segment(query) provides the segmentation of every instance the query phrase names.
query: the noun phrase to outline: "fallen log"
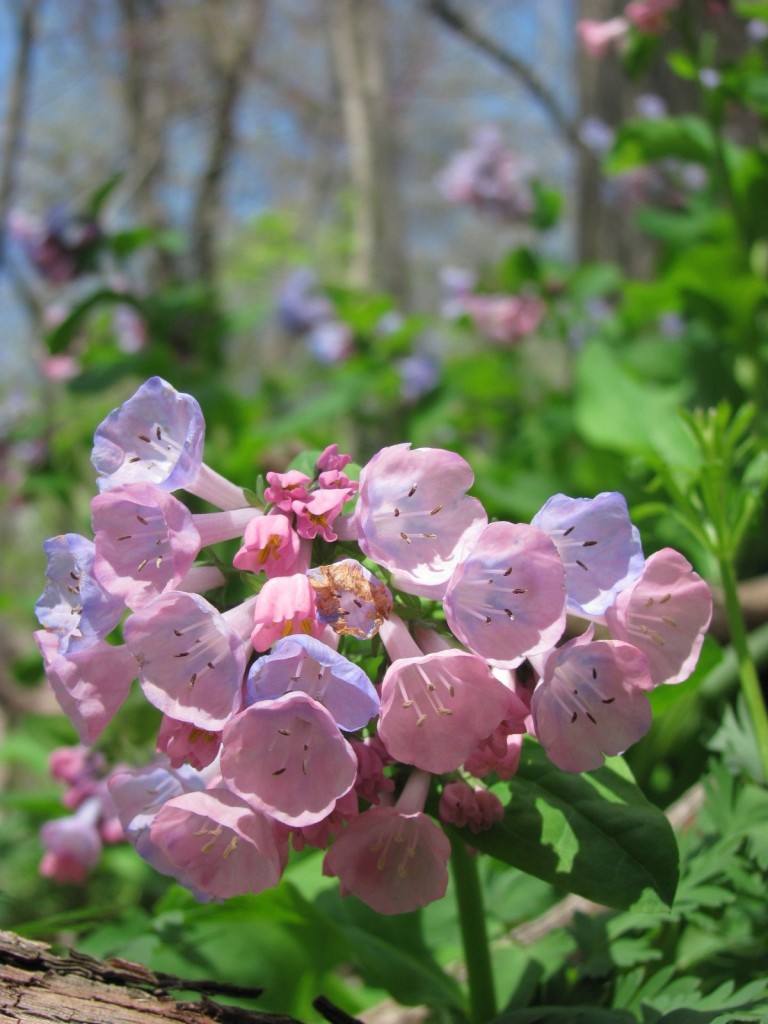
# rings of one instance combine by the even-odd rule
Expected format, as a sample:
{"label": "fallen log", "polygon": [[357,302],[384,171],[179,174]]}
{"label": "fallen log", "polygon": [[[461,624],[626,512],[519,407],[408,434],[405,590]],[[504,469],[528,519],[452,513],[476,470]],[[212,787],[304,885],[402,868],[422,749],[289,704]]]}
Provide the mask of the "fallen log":
{"label": "fallen log", "polygon": [[[119,1024],[300,1024],[293,1018],[215,1002],[210,996],[255,999],[263,990],[212,982],[177,978],[122,959],[99,960],[75,951],[60,956],[48,945],[23,938],[10,932],[0,931],[0,1024]],[[180,1001],[175,997],[183,993],[195,993],[199,998],[194,1001]]]}

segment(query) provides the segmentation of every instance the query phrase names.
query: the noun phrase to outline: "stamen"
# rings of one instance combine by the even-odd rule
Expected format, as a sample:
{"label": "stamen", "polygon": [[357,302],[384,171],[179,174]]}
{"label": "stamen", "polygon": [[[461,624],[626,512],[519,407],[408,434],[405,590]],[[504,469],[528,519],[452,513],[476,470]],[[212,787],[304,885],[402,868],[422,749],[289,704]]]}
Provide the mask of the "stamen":
{"label": "stamen", "polygon": [[415,483],[414,483],[408,492],[407,496],[410,497],[415,493],[417,488],[417,484]]}
{"label": "stamen", "polygon": [[584,563],[577,559],[576,564],[580,566],[583,570],[588,571],[588,568]]}
{"label": "stamen", "polygon": [[429,515],[434,515],[438,513],[444,506],[440,504],[430,511]]}
{"label": "stamen", "polygon": [[140,514],[137,513],[136,516],[137,519],[142,525],[147,526],[148,524],[148,520]]}
{"label": "stamen", "polygon": [[137,567],[137,572],[141,572],[143,569],[147,564],[149,560],[150,559],[146,558],[141,561]]}
{"label": "stamen", "polygon": [[564,537],[566,537],[570,535],[573,530],[574,530],[575,526],[570,527],[564,531],[563,536]]}
{"label": "stamen", "polygon": [[595,546],[598,542],[594,540],[590,540],[592,541],[586,541],[582,543],[583,548],[584,547],[588,547]]}

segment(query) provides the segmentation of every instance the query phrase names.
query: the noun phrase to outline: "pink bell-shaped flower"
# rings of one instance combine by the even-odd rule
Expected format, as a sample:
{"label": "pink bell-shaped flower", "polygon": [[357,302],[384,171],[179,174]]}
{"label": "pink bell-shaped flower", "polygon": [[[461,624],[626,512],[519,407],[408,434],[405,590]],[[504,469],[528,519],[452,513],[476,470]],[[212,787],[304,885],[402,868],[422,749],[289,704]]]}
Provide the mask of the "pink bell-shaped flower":
{"label": "pink bell-shaped flower", "polygon": [[98,738],[127,698],[133,680],[138,675],[138,666],[129,649],[124,645],[114,646],[101,639],[81,650],[60,654],[56,635],[41,629],[33,635],[43,659],[45,674],[62,709],[76,729],[81,742],[91,744]]}
{"label": "pink bell-shaped flower", "polygon": [[594,627],[590,626],[583,635],[554,650],[546,660],[542,677],[533,695],[531,708],[535,735],[543,745],[550,760],[562,770],[573,772],[587,771],[600,767],[606,755],[618,755],[639,740],[650,729],[652,714],[646,691],[652,687],[646,658],[638,649],[629,644],[611,640],[592,640]]}
{"label": "pink bell-shaped flower", "polygon": [[158,811],[151,824],[151,840],[174,867],[180,870],[196,889],[210,898],[223,899],[248,893],[259,893],[278,884],[287,860],[287,838],[270,819],[257,812],[228,790],[213,789],[200,792],[188,793],[170,800]]}
{"label": "pink bell-shaped flower", "polygon": [[286,576],[295,572],[301,550],[299,537],[286,516],[279,514],[273,514],[251,520],[246,527],[242,545],[234,557],[233,563],[236,568],[256,573],[263,571],[269,579],[278,576]]}
{"label": "pink bell-shaped flower", "polygon": [[205,427],[201,406],[193,396],[179,392],[160,376],[153,376],[139,387],[133,396],[109,414],[95,431],[91,462],[99,474],[97,482],[100,491],[135,482],[151,482],[169,492],[183,488],[223,509],[235,509],[248,505],[243,491],[211,469],[202,461]]}
{"label": "pink bell-shaped flower", "polygon": [[92,523],[95,535],[94,575],[106,590],[118,596],[132,609],[140,608],[163,592],[179,588],[202,547],[239,536],[254,519],[261,521],[262,515],[259,510],[251,508],[192,515],[182,503],[161,488],[151,483],[133,483],[104,491],[92,500]]}
{"label": "pink bell-shaped flower", "polygon": [[638,577],[645,564],[638,529],[631,523],[625,497],[619,492],[602,492],[594,498],[571,498],[562,494],[553,495],[533,518],[531,525],[545,532],[553,541],[565,566],[568,609],[578,615],[600,615],[614,603],[616,596]]}
{"label": "pink bell-shaped flower", "polygon": [[209,731],[219,731],[240,706],[247,648],[246,641],[252,622],[253,600],[221,614],[200,595],[170,590],[130,616],[124,624],[125,641],[140,665],[140,683],[147,699],[165,714],[177,720],[191,723]]}
{"label": "pink bell-shaped flower", "polygon": [[391,571],[399,588],[411,593],[438,598],[442,597],[452,572],[468,545],[488,520],[479,501],[466,494],[474,479],[471,468],[460,455],[446,450],[426,448],[412,450],[408,443],[382,448],[361,471],[359,496],[355,516],[359,545],[366,555]]}
{"label": "pink bell-shaped flower", "polygon": [[211,765],[216,758],[220,748],[220,733],[203,729],[188,722],[177,721],[165,715],[161,723],[156,744],[156,752],[165,754],[173,768],[178,768],[187,763],[198,771]]}
{"label": "pink bell-shaped flower", "polygon": [[612,635],[617,639],[627,641],[643,651],[648,661],[653,686],[679,683],[688,678],[695,667],[712,614],[712,598],[710,588],[680,553],[670,548],[664,548],[649,557],[639,578],[619,595],[615,605],[606,612],[605,618]]}
{"label": "pink bell-shaped flower", "polygon": [[41,875],[60,884],[83,884],[92,869],[98,864],[102,849],[102,842],[97,825],[101,812],[100,800],[94,797],[83,802],[74,814],[47,821],[40,830],[40,839],[45,850],[39,869]]}
{"label": "pink bell-shaped flower", "polygon": [[338,800],[353,787],[357,772],[357,759],[353,749],[341,733],[332,716],[323,706],[303,692],[291,692],[277,699],[260,701],[240,713],[225,727],[222,738],[221,773],[227,786],[259,811],[292,826],[302,827],[316,823],[328,815]]}
{"label": "pink bell-shaped flower", "polygon": [[153,484],[137,483],[107,490],[94,498],[91,505],[95,548],[94,574],[107,591],[119,597],[131,608],[137,609],[166,590],[175,588],[187,573],[200,549],[201,541],[188,508],[171,495]]}
{"label": "pink bell-shaped flower", "polygon": [[490,735],[505,718],[509,707],[509,691],[493,674],[485,660],[468,652],[456,649],[427,654],[423,654],[409,635],[403,622],[394,616],[382,624],[380,634],[392,661],[382,681],[382,699],[378,733],[389,754],[397,760],[437,774],[457,769],[476,747],[479,741]]}
{"label": "pink bell-shaped flower", "polygon": [[450,843],[443,831],[423,810],[430,779],[428,774],[418,771],[412,773],[396,805],[372,807],[352,819],[335,839],[324,859],[323,873],[339,878],[342,896],[353,894],[379,913],[390,915],[410,912],[443,897],[447,887]]}
{"label": "pink bell-shaped flower", "polygon": [[512,668],[528,656],[550,649],[561,636],[565,625],[565,570],[553,542],[542,531],[524,524],[493,522],[476,537],[471,550],[453,573],[444,598],[444,607],[448,623],[456,637],[478,654],[496,666]]}
{"label": "pink bell-shaped flower", "polygon": [[319,638],[325,627],[317,618],[314,593],[309,581],[304,573],[295,573],[289,576],[282,576],[267,580],[255,599],[254,614],[254,625],[251,636],[254,649],[260,652],[267,651],[278,639],[294,634],[303,634]]}

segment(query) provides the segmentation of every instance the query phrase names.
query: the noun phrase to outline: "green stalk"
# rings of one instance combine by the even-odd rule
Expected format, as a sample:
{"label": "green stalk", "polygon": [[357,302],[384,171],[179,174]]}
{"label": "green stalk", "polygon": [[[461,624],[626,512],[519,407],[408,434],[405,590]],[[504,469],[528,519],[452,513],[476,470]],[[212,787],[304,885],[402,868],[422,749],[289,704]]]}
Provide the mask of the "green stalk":
{"label": "green stalk", "polygon": [[478,857],[470,853],[462,839],[451,837],[452,853],[451,863],[453,872],[469,991],[471,1024],[484,1024],[497,1015],[495,989],[492,971],[482,892],[477,865]]}
{"label": "green stalk", "polygon": [[720,560],[720,570],[730,634],[731,645],[737,659],[740,684],[749,712],[755,734],[764,775],[764,781],[768,784],[768,714],[762,694],[759,677],[749,646],[747,633],[738,594],[736,577],[731,560],[723,556]]}

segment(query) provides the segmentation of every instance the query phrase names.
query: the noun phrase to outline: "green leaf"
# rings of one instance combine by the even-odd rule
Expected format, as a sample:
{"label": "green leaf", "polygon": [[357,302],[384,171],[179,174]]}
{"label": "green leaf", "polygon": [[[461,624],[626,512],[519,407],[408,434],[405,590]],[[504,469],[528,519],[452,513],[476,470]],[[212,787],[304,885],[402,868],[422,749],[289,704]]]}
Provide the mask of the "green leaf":
{"label": "green leaf", "polygon": [[646,800],[621,758],[610,758],[603,768],[577,776],[557,769],[535,741],[526,741],[517,774],[509,783],[496,785],[493,790],[506,805],[503,821],[489,830],[475,835],[467,830],[454,829],[472,846],[545,881],[609,907],[653,911],[673,902],[678,879],[678,850],[674,834],[664,814]]}
{"label": "green leaf", "polygon": [[124,175],[122,171],[109,175],[103,183],[96,188],[88,197],[83,210],[84,214],[95,218],[99,215],[104,204],[117,186],[121,181]]}
{"label": "green leaf", "polygon": [[557,191],[544,185],[538,181],[532,181],[531,186],[536,206],[532,215],[533,225],[540,230],[545,230],[556,224],[560,216],[563,203],[561,194]]}
{"label": "green leaf", "polygon": [[603,343],[594,340],[585,346],[577,365],[575,416],[577,429],[584,439],[598,448],[617,450],[624,453],[641,454],[656,451],[666,461],[675,465],[694,465],[696,461],[694,448],[677,414],[677,409],[683,398],[683,386],[660,386],[639,378]]}
{"label": "green leaf", "polygon": [[505,1013],[493,1019],[492,1024],[636,1024],[636,1017],[627,1011],[603,1009],[593,1006],[550,1006],[548,1007],[535,1007]]}
{"label": "green leaf", "polygon": [[46,337],[46,343],[51,353],[56,354],[64,351],[80,328],[82,320],[94,309],[102,305],[131,305],[141,312],[143,307],[140,302],[129,293],[120,293],[108,288],[102,288],[95,291],[74,307],[71,313],[54,329]]}
{"label": "green leaf", "polygon": [[388,917],[376,913],[354,897],[341,898],[337,889],[321,894],[316,901],[319,908],[327,913],[352,947],[354,965],[368,985],[384,988],[396,1000],[407,1005],[425,1004],[434,1009],[445,1007],[461,1011],[463,1007],[463,997],[457,982],[440,968],[423,938],[420,911]]}
{"label": "green leaf", "polygon": [[682,160],[710,164],[714,151],[714,139],[711,128],[703,118],[693,115],[653,119],[632,119],[625,122],[620,128],[606,167],[608,173],[618,173],[650,161],[672,157]]}

